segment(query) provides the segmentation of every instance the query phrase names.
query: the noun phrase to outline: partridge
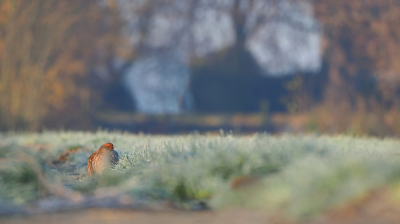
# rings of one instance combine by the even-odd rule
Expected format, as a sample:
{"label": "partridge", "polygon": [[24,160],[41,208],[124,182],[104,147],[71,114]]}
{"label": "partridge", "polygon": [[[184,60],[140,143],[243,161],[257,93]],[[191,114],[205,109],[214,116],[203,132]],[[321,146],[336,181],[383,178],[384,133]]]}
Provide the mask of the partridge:
{"label": "partridge", "polygon": [[111,143],[107,143],[103,145],[96,151],[90,156],[87,165],[87,169],[90,176],[93,176],[93,174],[101,174],[103,170],[114,165],[119,161],[119,157],[118,153],[114,150],[115,146]]}

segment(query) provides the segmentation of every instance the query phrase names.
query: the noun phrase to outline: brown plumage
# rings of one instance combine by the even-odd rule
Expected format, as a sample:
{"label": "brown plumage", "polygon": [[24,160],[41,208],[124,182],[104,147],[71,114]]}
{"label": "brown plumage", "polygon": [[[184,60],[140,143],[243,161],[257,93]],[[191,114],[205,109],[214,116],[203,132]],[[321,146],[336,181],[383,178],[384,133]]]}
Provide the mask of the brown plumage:
{"label": "brown plumage", "polygon": [[114,150],[115,146],[111,143],[107,143],[103,145],[96,151],[90,156],[87,164],[87,168],[88,172],[91,176],[94,174],[101,174],[103,170],[114,165],[119,161],[119,157],[117,152]]}

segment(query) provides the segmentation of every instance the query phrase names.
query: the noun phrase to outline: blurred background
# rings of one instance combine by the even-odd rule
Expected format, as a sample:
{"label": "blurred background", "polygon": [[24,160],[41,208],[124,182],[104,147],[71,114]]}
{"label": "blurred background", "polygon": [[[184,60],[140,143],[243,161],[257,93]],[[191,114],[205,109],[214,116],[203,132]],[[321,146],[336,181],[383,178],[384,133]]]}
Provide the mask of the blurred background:
{"label": "blurred background", "polygon": [[166,134],[228,130],[240,133],[263,131],[273,133],[288,132],[345,133],[354,135],[397,136],[400,131],[400,0],[154,0],[0,0],[0,131],[39,131],[49,129],[94,130],[99,127],[137,132]]}

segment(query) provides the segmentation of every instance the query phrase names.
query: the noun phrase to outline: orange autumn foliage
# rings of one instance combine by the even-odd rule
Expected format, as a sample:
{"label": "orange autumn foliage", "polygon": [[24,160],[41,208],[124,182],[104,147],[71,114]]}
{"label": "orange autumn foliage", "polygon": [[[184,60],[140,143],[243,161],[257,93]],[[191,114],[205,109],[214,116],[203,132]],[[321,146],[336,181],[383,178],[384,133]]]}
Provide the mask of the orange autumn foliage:
{"label": "orange autumn foliage", "polygon": [[[90,90],[82,82],[88,74],[88,68],[99,61],[96,61],[96,50],[107,50],[112,45],[116,38],[111,29],[115,29],[113,13],[107,8],[103,8],[94,0],[81,1],[77,0],[66,1],[48,0],[0,0],[0,129],[12,130],[18,128],[36,130],[46,123],[49,113],[63,113],[63,118],[72,115],[64,112],[68,110],[70,101],[79,101],[78,106],[90,103]],[[84,112],[84,108],[72,108],[79,111]],[[112,25],[105,26],[106,20]]]}

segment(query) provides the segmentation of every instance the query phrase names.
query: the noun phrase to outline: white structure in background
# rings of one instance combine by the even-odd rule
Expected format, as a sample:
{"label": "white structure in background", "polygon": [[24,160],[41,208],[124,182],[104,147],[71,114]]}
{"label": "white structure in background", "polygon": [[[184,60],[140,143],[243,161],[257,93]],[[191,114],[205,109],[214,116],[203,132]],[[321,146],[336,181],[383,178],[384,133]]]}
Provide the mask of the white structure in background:
{"label": "white structure in background", "polygon": [[129,38],[133,48],[149,49],[153,52],[157,52],[157,49],[170,49],[182,57],[151,57],[139,58],[127,72],[125,77],[127,85],[136,100],[137,109],[141,112],[154,114],[169,113],[179,113],[181,100],[185,92],[189,75],[189,69],[185,62],[194,57],[205,57],[209,54],[234,45],[237,40],[234,13],[235,2],[239,1],[239,12],[245,19],[244,24],[245,46],[252,54],[260,66],[265,71],[265,75],[278,76],[291,74],[297,71],[310,72],[315,72],[319,70],[321,65],[320,46],[321,33],[319,24],[313,16],[312,3],[308,0],[299,1],[284,0],[142,0],[118,0],[121,15],[126,25],[124,31]]}
{"label": "white structure in background", "polygon": [[[130,41],[133,47],[140,45],[144,45],[151,49],[171,47],[179,51],[183,57],[192,56],[197,56],[201,57],[227,47],[232,46],[235,42],[235,36],[232,18],[229,13],[234,1],[230,0],[129,0],[119,0],[120,9],[121,15],[126,24],[124,31],[126,35],[130,37]],[[153,4],[153,6],[149,11],[149,4]]]}
{"label": "white structure in background", "polygon": [[132,66],[126,70],[123,82],[134,97],[137,110],[146,114],[172,114],[179,113],[184,97],[187,86],[190,73],[187,65],[179,62],[174,56],[167,55],[150,57],[148,57],[136,60]]}
{"label": "white structure in background", "polygon": [[[246,41],[246,46],[253,55],[258,63],[266,72],[266,74],[276,76],[291,74],[297,71],[310,72],[315,72],[319,70],[321,66],[321,39],[320,24],[313,18],[311,2],[296,3],[285,1],[278,1],[277,4],[272,4],[268,1],[258,0],[249,12],[247,19],[246,28],[248,32],[248,37]],[[264,23],[256,23],[263,17],[265,18]]]}

